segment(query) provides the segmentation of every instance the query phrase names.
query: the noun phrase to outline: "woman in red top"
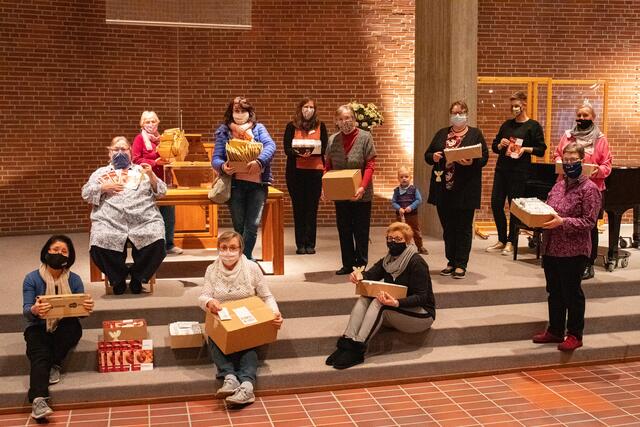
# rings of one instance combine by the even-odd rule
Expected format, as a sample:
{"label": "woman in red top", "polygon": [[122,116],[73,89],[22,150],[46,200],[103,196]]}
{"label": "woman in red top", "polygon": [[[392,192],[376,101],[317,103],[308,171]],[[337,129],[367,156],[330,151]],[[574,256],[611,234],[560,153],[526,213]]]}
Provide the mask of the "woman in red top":
{"label": "woman in red top", "polygon": [[[156,176],[165,182],[164,171],[165,160],[161,158],[157,151],[158,146],[160,142],[160,135],[158,131],[159,118],[155,112],[151,111],[144,111],[141,116],[140,121],[141,133],[134,138],[132,149],[133,163],[138,164],[146,163],[150,165]],[[166,250],[168,254],[180,254],[184,251],[174,244],[175,216],[175,206],[171,205],[167,206],[158,206],[165,224],[165,234]]]}

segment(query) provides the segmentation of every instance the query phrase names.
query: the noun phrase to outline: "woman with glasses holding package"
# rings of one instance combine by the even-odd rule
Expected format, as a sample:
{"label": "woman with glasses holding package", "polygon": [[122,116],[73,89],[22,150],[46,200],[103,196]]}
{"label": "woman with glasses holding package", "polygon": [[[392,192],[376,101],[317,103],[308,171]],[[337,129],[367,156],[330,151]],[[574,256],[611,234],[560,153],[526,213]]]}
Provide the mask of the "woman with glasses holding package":
{"label": "woman with glasses holding package", "polygon": [[[336,350],[326,359],[326,364],[338,369],[345,369],[363,362],[368,343],[382,325],[389,326],[406,333],[417,333],[427,331],[435,319],[435,302],[427,263],[419,253],[413,241],[413,231],[407,223],[395,222],[388,227],[386,234],[388,253],[367,271],[362,272],[362,279],[367,280],[382,281],[407,287],[407,297],[398,299],[383,291],[374,298],[360,296],[352,310],[345,332],[338,340]],[[349,276],[352,283],[357,283],[360,278],[356,271]]]}
{"label": "woman with glasses holding package", "polygon": [[[106,276],[116,295],[123,294],[127,286],[126,279],[130,275],[131,279],[129,285],[132,293],[139,294],[142,290],[142,284],[147,283],[159,267],[166,255],[165,244],[165,225],[155,200],[165,195],[167,189],[165,183],[155,175],[150,165],[146,163],[138,165],[132,163],[131,146],[125,137],[119,136],[114,138],[108,148],[110,157],[109,165],[96,169],[82,189],[82,198],[92,205],[90,241],[90,255],[92,260]],[[133,265],[127,267],[127,242],[131,242]]]}
{"label": "woman with glasses holding package", "polygon": [[[606,188],[605,179],[611,174],[612,157],[607,138],[593,121],[597,118],[595,112],[590,104],[583,104],[576,109],[576,121],[574,126],[563,134],[555,152],[555,162],[561,162],[564,148],[571,143],[576,143],[584,148],[584,164],[595,165],[589,176],[602,194]],[[597,256],[598,242],[597,223],[591,231],[591,253],[583,273],[582,279],[586,280],[594,277],[594,263]],[[601,207],[598,217],[602,219],[603,211]],[[558,180],[562,180],[562,175],[558,175]]]}

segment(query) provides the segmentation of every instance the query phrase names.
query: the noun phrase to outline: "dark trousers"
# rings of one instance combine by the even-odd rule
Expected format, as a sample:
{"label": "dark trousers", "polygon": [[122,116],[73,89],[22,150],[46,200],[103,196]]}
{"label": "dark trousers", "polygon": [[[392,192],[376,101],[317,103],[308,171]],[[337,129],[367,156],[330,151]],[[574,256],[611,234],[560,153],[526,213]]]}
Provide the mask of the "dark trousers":
{"label": "dark trousers", "polygon": [[171,249],[175,246],[174,242],[175,224],[175,205],[168,205],[166,206],[158,206],[160,212],[163,218],[165,225],[165,244],[167,250]]}
{"label": "dark trousers", "polygon": [[107,277],[111,285],[113,285],[125,282],[128,275],[130,274],[132,279],[136,279],[143,283],[147,283],[159,267],[166,255],[165,244],[164,239],[160,239],[142,248],[138,249],[132,244],[132,252],[133,264],[130,268],[126,264],[127,251],[126,244],[123,251],[116,251],[102,248],[95,246],[91,246],[90,251],[91,258],[98,267]]}
{"label": "dark trousers", "polygon": [[49,375],[52,365],[56,365],[60,366],[68,353],[78,342],[82,335],[82,329],[80,323],[77,318],[64,318],[60,320],[55,331],[48,333],[45,325],[36,325],[28,327],[24,332],[24,338],[26,342],[27,352],[31,367],[30,372],[30,387],[28,393],[29,402],[33,402],[36,397],[49,397]]}
{"label": "dark trousers", "polygon": [[322,189],[322,171],[316,170],[295,169],[295,172],[287,172],[287,186],[292,204],[294,220],[296,248],[315,248],[316,242],[317,218],[318,207]]}
{"label": "dark trousers", "polygon": [[231,196],[228,202],[230,210],[234,230],[242,236],[244,243],[244,255],[249,259],[253,259],[252,253],[257,240],[257,233],[262,217],[264,207],[268,194],[268,186],[264,184],[241,180],[237,180],[232,178]]}
{"label": "dark trousers", "polygon": [[474,209],[461,209],[448,207],[440,203],[437,207],[438,214],[443,230],[443,238],[445,245],[445,255],[448,261],[447,265],[456,268],[466,269],[472,244]]}
{"label": "dark trousers", "polygon": [[587,256],[561,257],[543,256],[543,264],[546,281],[546,289],[548,293],[549,327],[549,332],[560,337],[565,336],[565,331],[581,340],[584,327],[585,297],[581,285],[581,279],[585,266],[588,261]]}
{"label": "dark trousers", "polygon": [[396,219],[400,222],[404,219],[404,222],[412,228],[414,242],[418,249],[423,249],[423,241],[420,228],[419,219],[417,211],[412,211],[417,213],[405,214],[402,218],[400,215],[396,215]]}
{"label": "dark trousers", "polygon": [[342,263],[343,267],[348,268],[356,266],[366,266],[368,261],[368,248],[372,202],[335,201],[337,226],[340,243]]}
{"label": "dark trousers", "polygon": [[[589,260],[590,266],[594,264],[597,257],[598,246],[599,242],[598,224],[596,220],[596,223],[594,227],[591,231],[591,245],[592,243],[590,258],[589,256]],[[604,214],[604,210],[601,203],[601,208],[599,212],[598,219],[602,219]],[[601,191],[601,200],[603,203],[603,194]]]}
{"label": "dark trousers", "polygon": [[496,169],[495,172],[491,200],[491,206],[496,227],[498,234],[498,240],[503,243],[511,242],[515,244],[515,227],[517,219],[514,215],[510,215],[508,235],[507,234],[507,222],[504,210],[504,204],[507,199],[510,205],[512,198],[518,198],[524,196],[526,181],[526,176],[519,174],[515,174],[506,172]]}

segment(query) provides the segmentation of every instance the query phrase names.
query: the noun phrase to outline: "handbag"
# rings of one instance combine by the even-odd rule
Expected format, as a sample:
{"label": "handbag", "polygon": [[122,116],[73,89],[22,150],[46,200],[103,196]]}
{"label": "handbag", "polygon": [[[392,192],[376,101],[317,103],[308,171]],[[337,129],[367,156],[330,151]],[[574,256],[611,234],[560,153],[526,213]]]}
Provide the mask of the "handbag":
{"label": "handbag", "polygon": [[225,173],[221,172],[213,183],[211,188],[208,193],[208,197],[211,202],[215,204],[223,204],[227,202],[230,198],[231,192],[231,177]]}

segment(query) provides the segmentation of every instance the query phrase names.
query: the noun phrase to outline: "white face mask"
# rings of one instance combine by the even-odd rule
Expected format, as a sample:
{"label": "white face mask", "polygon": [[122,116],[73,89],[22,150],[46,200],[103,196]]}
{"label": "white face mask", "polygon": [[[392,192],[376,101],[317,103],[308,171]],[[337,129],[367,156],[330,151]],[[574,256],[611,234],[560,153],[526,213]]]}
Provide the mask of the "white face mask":
{"label": "white face mask", "polygon": [[315,110],[312,108],[304,108],[303,106],[302,113],[303,117],[305,120],[309,120],[313,117]]}
{"label": "white face mask", "polygon": [[517,116],[521,114],[522,110],[522,108],[518,106],[513,106],[511,109],[513,115],[517,117]]}
{"label": "white face mask", "polygon": [[219,257],[224,265],[229,266],[234,265],[240,258],[240,251],[232,251],[226,250],[228,251],[222,251],[219,253]]}
{"label": "white face mask", "polygon": [[244,124],[248,121],[249,117],[249,113],[245,111],[241,112],[233,112],[233,118],[235,123],[239,125],[243,125]]}
{"label": "white face mask", "polygon": [[450,123],[455,127],[464,127],[467,123],[467,114],[458,113],[456,114],[451,114],[450,117]]}
{"label": "white face mask", "polygon": [[157,124],[146,124],[145,126],[144,124],[144,129],[147,133],[151,134],[155,134],[157,132],[158,126]]}

